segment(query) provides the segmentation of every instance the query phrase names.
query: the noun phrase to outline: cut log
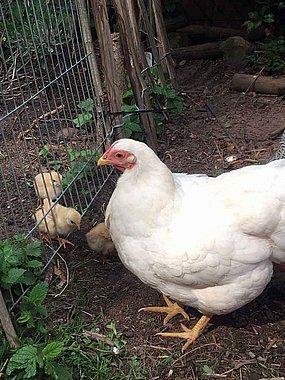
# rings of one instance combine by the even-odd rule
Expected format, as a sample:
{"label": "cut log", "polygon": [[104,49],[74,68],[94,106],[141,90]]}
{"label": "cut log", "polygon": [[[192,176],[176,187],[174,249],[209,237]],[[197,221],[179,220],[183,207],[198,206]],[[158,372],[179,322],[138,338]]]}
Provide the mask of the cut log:
{"label": "cut log", "polygon": [[260,29],[249,33],[244,30],[231,28],[225,28],[212,26],[202,25],[189,25],[179,29],[176,31],[182,34],[186,34],[189,38],[191,42],[202,42],[206,41],[208,42],[215,41],[219,41],[235,36],[240,36],[250,41],[255,41],[261,39],[265,37],[264,31]]}
{"label": "cut log", "polygon": [[199,45],[195,45],[181,48],[173,49],[172,54],[173,58],[177,60],[198,59],[212,59],[219,58],[223,56],[223,52],[220,48],[221,46],[221,42],[213,42],[211,43],[207,43]]}
{"label": "cut log", "polygon": [[232,82],[232,89],[242,92],[247,91],[266,94],[285,95],[285,78],[280,78],[266,77],[262,76],[258,77],[253,75],[241,74],[234,74]]}

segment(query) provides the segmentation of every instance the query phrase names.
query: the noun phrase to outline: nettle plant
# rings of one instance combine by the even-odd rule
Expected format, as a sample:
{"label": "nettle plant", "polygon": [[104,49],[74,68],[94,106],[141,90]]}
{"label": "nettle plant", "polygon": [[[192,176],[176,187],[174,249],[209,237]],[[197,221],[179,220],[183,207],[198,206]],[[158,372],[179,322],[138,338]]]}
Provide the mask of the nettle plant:
{"label": "nettle plant", "polygon": [[[15,351],[9,348],[7,343],[2,334],[0,344],[0,368],[3,368],[0,377],[4,380],[15,380],[30,379],[35,380],[41,378],[63,380],[72,378],[65,367],[58,365],[56,360],[61,356],[65,348],[63,343],[58,341],[45,342],[41,343],[48,332],[46,328],[47,310],[44,304],[48,293],[48,284],[42,280],[41,270],[42,270],[44,263],[43,247],[41,241],[31,241],[23,235],[18,235],[11,239],[7,239],[0,241],[0,285],[4,290],[3,294],[6,295],[5,290],[9,291],[16,296],[21,296],[24,287],[26,292],[18,306],[14,312],[17,317],[17,328],[20,339],[20,348]],[[10,297],[8,296],[6,300],[8,307]],[[7,364],[6,371],[3,370]]]}
{"label": "nettle plant", "polygon": [[279,72],[285,68],[285,51],[284,24],[280,18],[282,11],[284,14],[285,8],[285,3],[277,0],[257,0],[258,9],[249,13],[249,19],[244,24],[249,32],[261,27],[265,30],[266,38],[263,42],[256,44],[256,52],[251,56],[249,61],[253,66],[258,68],[265,67],[265,72],[272,74]]}
{"label": "nettle plant", "polygon": [[[163,113],[163,109],[167,109],[176,112],[182,112],[183,108],[183,99],[177,95],[171,84],[163,85],[160,82],[158,77],[157,68],[153,67],[151,71],[156,83],[154,86],[146,81],[147,91],[148,91],[153,109],[159,111],[154,113],[154,119],[155,121],[157,134],[160,136],[164,129],[164,123],[165,117]],[[143,132],[140,125],[139,113],[132,113],[138,110],[135,100],[134,94],[130,86],[123,96],[124,103],[122,107],[123,112],[130,113],[130,115],[124,115],[124,131],[125,137],[141,141],[143,140]]]}

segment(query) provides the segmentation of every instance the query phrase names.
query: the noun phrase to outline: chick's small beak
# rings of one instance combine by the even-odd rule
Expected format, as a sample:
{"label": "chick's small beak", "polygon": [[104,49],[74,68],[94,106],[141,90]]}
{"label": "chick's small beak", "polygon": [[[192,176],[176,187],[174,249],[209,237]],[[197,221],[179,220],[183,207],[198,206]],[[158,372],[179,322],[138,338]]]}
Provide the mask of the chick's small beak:
{"label": "chick's small beak", "polygon": [[101,156],[97,162],[97,166],[101,166],[111,164],[111,163],[108,159],[102,158],[105,156]]}

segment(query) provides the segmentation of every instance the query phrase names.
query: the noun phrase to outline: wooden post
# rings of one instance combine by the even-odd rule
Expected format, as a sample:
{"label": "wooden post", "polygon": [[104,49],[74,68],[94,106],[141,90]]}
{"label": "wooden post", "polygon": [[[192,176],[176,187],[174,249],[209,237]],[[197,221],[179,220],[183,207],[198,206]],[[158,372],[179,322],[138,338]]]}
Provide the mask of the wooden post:
{"label": "wooden post", "polygon": [[[100,52],[104,74],[106,87],[106,92],[108,100],[109,106],[111,112],[121,112],[121,102],[119,90],[117,83],[117,76],[116,69],[114,61],[114,54],[113,50],[111,33],[109,25],[106,2],[105,0],[93,0],[92,4],[93,6],[93,12],[96,24],[96,30],[98,37]],[[114,118],[115,120],[115,124],[122,124],[122,115],[118,115]],[[123,129],[121,129],[116,131],[116,138],[123,138]]]}
{"label": "wooden post", "polygon": [[104,121],[102,120],[103,114],[99,111],[103,110],[103,91],[98,67],[95,54],[94,45],[90,28],[90,24],[86,6],[85,0],[77,0],[78,12],[79,18],[82,34],[85,50],[88,56],[89,67],[96,97],[97,122],[96,123],[96,139],[99,145],[102,143],[104,134]]}
{"label": "wooden post", "polygon": [[[136,101],[137,106],[141,109],[147,108],[151,110],[151,104],[149,95],[147,91],[143,76],[141,72],[146,66],[146,60],[139,37],[138,28],[136,22],[132,1],[128,0],[114,0],[117,15],[120,28],[122,47],[129,76]],[[157,139],[155,125],[153,115],[152,113],[141,113],[140,116],[141,126],[144,132],[147,144],[156,152],[157,150]],[[149,72],[145,72],[147,77]]]}
{"label": "wooden post", "polygon": [[161,0],[153,0],[153,9],[155,18],[156,28],[158,39],[159,39],[161,44],[160,48],[161,52],[161,57],[165,57],[165,58],[162,62],[166,61],[166,65],[169,75],[170,79],[174,88],[177,88],[176,77],[175,71],[174,68],[174,63],[170,53],[170,48],[169,44],[166,30],[163,17],[162,12]]}
{"label": "wooden post", "polygon": [[158,74],[160,81],[163,86],[166,84],[164,73],[162,69],[159,53],[156,44],[154,36],[154,32],[149,18],[147,12],[146,6],[145,5],[144,0],[138,0],[138,4],[140,8],[142,17],[148,37],[148,41],[149,41],[154,59],[157,64]]}
{"label": "wooden post", "polygon": [[1,289],[0,290],[0,321],[4,332],[9,343],[11,347],[11,348],[15,349],[19,347],[18,337],[17,336],[13,325],[8,311],[2,294]]}

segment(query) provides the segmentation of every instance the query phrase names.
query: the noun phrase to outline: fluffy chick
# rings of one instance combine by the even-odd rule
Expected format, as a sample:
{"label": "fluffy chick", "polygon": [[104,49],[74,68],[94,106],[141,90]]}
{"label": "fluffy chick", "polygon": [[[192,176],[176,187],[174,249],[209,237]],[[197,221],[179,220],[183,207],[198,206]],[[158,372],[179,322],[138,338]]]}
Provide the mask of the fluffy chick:
{"label": "fluffy chick", "polygon": [[48,211],[53,204],[48,198],[47,198],[43,200],[43,205],[38,209],[37,210],[33,216],[33,219],[37,222],[38,222],[42,219],[45,214],[47,214],[43,220],[40,223],[38,227],[40,232],[47,241],[48,239],[48,235],[52,238],[56,236],[56,226],[54,214],[52,209],[47,215]]}
{"label": "fluffy chick", "polygon": [[63,206],[59,204],[57,204],[54,208],[54,210],[56,226],[57,233],[60,235],[67,235],[77,229],[80,229],[81,218],[81,214],[76,210],[74,208],[68,207]]}
{"label": "fluffy chick", "polygon": [[104,223],[99,223],[86,234],[87,243],[91,250],[95,251],[96,254],[102,255],[104,260],[105,259],[109,257],[117,255],[117,252],[108,230]]}
{"label": "fluffy chick", "polygon": [[40,173],[35,176],[34,185],[37,196],[42,199],[49,198],[53,200],[54,200],[61,194],[62,190],[61,182],[62,178],[60,174],[55,171],[50,171],[52,172]]}
{"label": "fluffy chick", "polygon": [[[42,234],[46,240],[48,240],[47,235],[52,239],[55,239],[59,241],[59,243],[66,247],[66,244],[73,244],[65,239],[59,236],[65,236],[77,229],[80,229],[81,215],[78,211],[70,207],[66,207],[58,204],[45,216],[45,218],[39,225],[39,229]],[[35,214],[34,219],[38,222],[53,204],[48,198],[43,200],[43,205],[37,210]]]}

